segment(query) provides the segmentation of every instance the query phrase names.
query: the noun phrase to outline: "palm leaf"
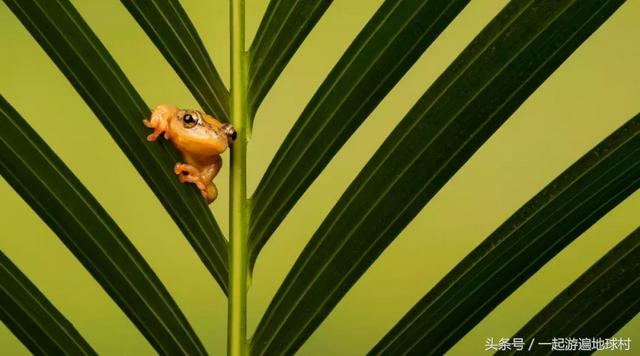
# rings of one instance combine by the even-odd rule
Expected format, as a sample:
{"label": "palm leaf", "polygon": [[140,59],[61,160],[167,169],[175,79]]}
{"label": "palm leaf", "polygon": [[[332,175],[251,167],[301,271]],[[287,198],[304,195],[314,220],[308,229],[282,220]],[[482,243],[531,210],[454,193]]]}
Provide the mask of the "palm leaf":
{"label": "palm leaf", "polygon": [[204,354],[205,350],[176,304],[150,267],[117,225],[78,179],[10,105],[4,98],[0,96],[0,173],[31,207],[49,226],[136,325],[158,352],[166,354]]}
{"label": "palm leaf", "polygon": [[23,343],[33,354],[44,355],[63,355],[98,355],[72,325],[20,270],[9,259],[4,253],[0,250],[0,318],[7,326]]}
{"label": "palm leaf", "polygon": [[611,209],[640,187],[640,116],[639,114],[589,152],[541,191],[499,227],[435,286],[426,296],[422,298],[376,346],[371,353],[392,355],[400,351],[424,354],[440,354],[444,352],[553,257]]}
{"label": "palm leaf", "polygon": [[611,336],[640,312],[640,252],[640,228],[638,228],[617,245],[560,294],[519,331],[516,335],[526,340],[528,345],[534,338],[540,342],[549,342],[560,335],[567,335],[573,337],[586,337],[590,338],[596,335],[603,339]]}
{"label": "palm leaf", "polygon": [[301,345],[384,249],[451,177],[531,93],[594,31],[621,5],[623,1],[549,1],[511,1],[461,54],[408,113],[348,188],[316,232],[279,289],[258,326],[252,341],[252,351],[257,354],[290,353]]}
{"label": "palm leaf", "polygon": [[[254,114],[269,91],[289,61],[293,56],[303,41],[319,20],[333,0],[300,1],[296,0],[271,0],[258,29],[253,43],[249,52],[250,59],[249,80],[249,92],[253,94],[249,99],[249,109]],[[250,115],[251,125],[253,122],[254,115]]]}
{"label": "palm leaf", "polygon": [[468,0],[445,1],[399,0],[387,0],[376,13],[357,37],[313,97],[279,149],[252,197],[254,205],[250,229],[250,256],[252,265],[262,247],[300,197],[346,141],[427,48],[466,5]]}
{"label": "palm leaf", "polygon": [[120,0],[125,6],[156,45],[182,79],[205,112],[212,114],[221,121],[228,121],[228,104],[229,94],[213,64],[202,42],[185,11],[177,0]]}
{"label": "palm leaf", "polygon": [[142,120],[150,115],[149,108],[132,86],[108,52],[68,0],[53,1],[41,0],[3,0],[59,67],[93,111],[157,196],[165,208],[189,241],[205,265],[226,293],[228,277],[226,243],[221,231],[196,188],[180,184],[172,170],[173,164],[179,159],[175,150],[166,143],[152,144],[144,140],[149,131],[142,124]]}

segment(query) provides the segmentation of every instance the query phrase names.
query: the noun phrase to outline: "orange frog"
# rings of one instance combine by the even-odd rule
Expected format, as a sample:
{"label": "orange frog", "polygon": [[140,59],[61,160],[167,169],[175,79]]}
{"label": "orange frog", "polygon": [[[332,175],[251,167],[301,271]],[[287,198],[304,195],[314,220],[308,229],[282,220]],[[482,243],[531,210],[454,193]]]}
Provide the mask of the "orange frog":
{"label": "orange frog", "polygon": [[196,185],[209,204],[217,198],[217,189],[212,180],[220,170],[222,163],[220,155],[236,138],[236,132],[230,124],[222,123],[210,116],[199,111],[180,109],[171,105],[160,105],[153,110],[150,120],[144,120],[144,125],[155,130],[146,138],[150,141],[155,141],[164,132],[164,138],[171,141],[175,147],[180,153],[184,162],[177,162],[174,169],[181,183],[192,183]]}

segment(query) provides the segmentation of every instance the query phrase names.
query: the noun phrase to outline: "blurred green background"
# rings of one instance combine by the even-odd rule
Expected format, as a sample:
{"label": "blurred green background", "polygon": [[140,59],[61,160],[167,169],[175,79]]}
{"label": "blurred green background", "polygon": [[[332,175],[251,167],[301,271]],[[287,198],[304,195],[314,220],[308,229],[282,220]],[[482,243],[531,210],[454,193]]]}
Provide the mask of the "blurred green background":
{"label": "blurred green background", "polygon": [[[640,110],[640,1],[628,1],[557,70],[449,182],[383,254],[301,349],[300,355],[357,355],[366,353],[406,311],[448,271],[512,213],[575,160]],[[226,298],[146,185],[73,88],[4,4],[0,6],[0,92],[56,151],[105,207],[156,271],[186,315],[211,354],[224,354],[226,346]],[[473,1],[437,40],[342,149],[307,192],[273,236],[258,260],[249,297],[249,330],[250,334],[293,262],[331,207],[389,132],[440,73],[503,6],[507,1]],[[0,247],[52,301],[101,355],[142,355],[155,353],[149,344],[59,240],[5,181],[0,178]],[[258,112],[249,151],[249,188],[252,192],[284,137],[327,73],[383,0],[336,0],[293,58]],[[451,350],[450,355],[483,354],[486,337],[509,337],[603,254],[639,225],[640,219],[640,192],[636,192],[569,246],[492,313]],[[183,107],[198,107],[187,89],[119,1],[77,0],[72,1],[118,62],[150,107],[163,103],[173,103]],[[228,5],[226,0],[181,0],[227,84],[229,69],[228,34]],[[228,168],[216,179],[221,195],[211,207],[224,232],[228,226]],[[0,325],[0,355],[20,355],[29,353],[4,325]],[[267,6],[267,0],[247,1],[247,33],[251,39]],[[634,339],[635,354],[640,354],[640,319],[639,315],[617,334]]]}

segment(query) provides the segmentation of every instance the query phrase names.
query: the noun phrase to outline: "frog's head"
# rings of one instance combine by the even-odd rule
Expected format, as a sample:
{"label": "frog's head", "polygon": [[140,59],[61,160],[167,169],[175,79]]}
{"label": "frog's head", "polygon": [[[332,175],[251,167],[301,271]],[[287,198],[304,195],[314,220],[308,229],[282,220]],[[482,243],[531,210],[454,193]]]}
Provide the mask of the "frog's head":
{"label": "frog's head", "polygon": [[195,110],[178,110],[170,123],[169,138],[176,146],[180,151],[194,154],[203,155],[219,154],[225,151],[228,146],[236,137],[235,131],[231,125],[227,124],[222,124],[210,116]]}

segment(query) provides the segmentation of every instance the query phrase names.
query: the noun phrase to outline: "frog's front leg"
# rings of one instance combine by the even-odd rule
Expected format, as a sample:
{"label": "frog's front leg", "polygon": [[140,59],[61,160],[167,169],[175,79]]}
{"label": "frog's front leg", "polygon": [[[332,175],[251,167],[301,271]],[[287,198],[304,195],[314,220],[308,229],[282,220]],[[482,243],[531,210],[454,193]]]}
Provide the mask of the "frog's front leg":
{"label": "frog's front leg", "polygon": [[155,141],[160,135],[164,133],[165,139],[168,139],[168,133],[167,129],[169,125],[170,120],[176,116],[178,111],[177,107],[170,105],[158,105],[153,111],[150,119],[143,121],[144,125],[150,128],[154,129],[154,132],[147,136],[147,141]]}

